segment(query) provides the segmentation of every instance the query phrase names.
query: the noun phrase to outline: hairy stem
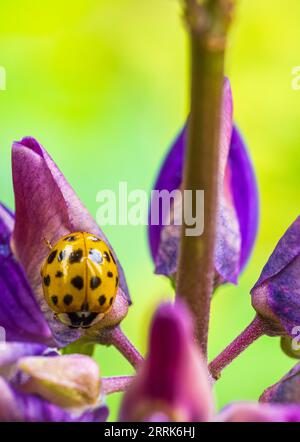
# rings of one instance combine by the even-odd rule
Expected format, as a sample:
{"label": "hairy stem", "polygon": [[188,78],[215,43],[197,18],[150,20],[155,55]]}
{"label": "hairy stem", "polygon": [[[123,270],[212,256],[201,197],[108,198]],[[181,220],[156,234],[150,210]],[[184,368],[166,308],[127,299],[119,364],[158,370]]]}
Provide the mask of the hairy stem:
{"label": "hairy stem", "polygon": [[134,379],[134,377],[132,376],[118,376],[116,377],[107,377],[102,378],[102,382],[103,390],[104,394],[108,395],[109,394],[126,391],[127,389]]}
{"label": "hairy stem", "polygon": [[136,370],[140,366],[143,361],[143,357],[129,340],[119,327],[115,327],[110,331],[109,336],[109,344],[114,346],[128,361]]}
{"label": "hairy stem", "polygon": [[191,51],[191,112],[189,122],[183,183],[183,189],[192,190],[193,196],[191,203],[194,209],[197,190],[204,190],[204,231],[202,235],[194,236],[187,236],[187,225],[184,218],[179,256],[179,265],[177,275],[176,296],[185,300],[194,315],[196,328],[196,336],[205,357],[207,353],[207,341],[210,311],[210,306],[214,277],[214,257],[216,230],[218,187],[219,153],[220,123],[224,72],[224,60],[227,31],[231,16],[232,0],[208,0],[204,2],[197,0],[185,0],[186,10],[186,20],[189,32]]}
{"label": "hairy stem", "polygon": [[227,366],[238,356],[250,345],[256,340],[260,337],[265,334],[264,326],[260,318],[257,315],[247,328],[227,346],[209,365],[209,369],[212,376],[216,379],[218,379],[223,369]]}

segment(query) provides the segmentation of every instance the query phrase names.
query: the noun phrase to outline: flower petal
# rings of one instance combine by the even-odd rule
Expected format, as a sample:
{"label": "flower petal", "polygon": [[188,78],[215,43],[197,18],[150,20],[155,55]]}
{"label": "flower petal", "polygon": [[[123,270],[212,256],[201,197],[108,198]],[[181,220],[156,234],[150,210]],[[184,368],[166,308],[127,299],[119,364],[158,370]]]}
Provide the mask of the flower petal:
{"label": "flower petal", "polygon": [[293,338],[293,329],[300,324],[300,276],[300,216],[296,220],[285,233],[278,243],[275,249],[264,268],[258,281],[251,291],[253,306],[261,317],[264,318],[270,334],[287,334]]}
{"label": "flower petal", "polygon": [[170,304],[162,304],[154,317],[150,337],[148,357],[138,372],[137,376],[128,389],[124,396],[120,414],[120,421],[144,421],[156,415],[164,415],[173,421],[206,421],[212,419],[213,401],[206,367],[198,348],[194,343],[190,317],[185,307],[181,304],[174,306]]}
{"label": "flower petal", "polygon": [[[12,152],[13,176],[16,211],[16,220],[12,240],[13,250],[25,269],[30,284],[43,311],[55,337],[59,345],[64,345],[79,338],[81,333],[67,328],[55,319],[44,299],[40,275],[40,268],[48,252],[44,242],[44,238],[55,244],[62,236],[70,232],[79,231],[85,231],[98,235],[109,244],[103,233],[81,202],[53,161],[41,145],[32,138],[24,138],[21,142],[14,142]],[[116,258],[119,272],[119,291],[130,302],[127,286],[122,268]]]}
{"label": "flower petal", "polygon": [[0,205],[0,326],[5,329],[6,340],[11,341],[27,341],[38,342],[50,345],[54,343],[51,332],[45,319],[40,310],[29,285],[23,269],[20,264],[16,261],[11,251],[9,242],[14,224],[14,219],[12,215],[4,206]]}
{"label": "flower petal", "polygon": [[300,404],[300,363],[298,363],[279,381],[265,390],[260,398],[261,402],[273,403],[292,404]]}
{"label": "flower petal", "polygon": [[287,230],[279,241],[269,259],[267,263],[263,269],[259,279],[255,285],[254,288],[259,286],[272,277],[278,274],[282,270],[289,264],[293,261],[293,259],[300,255],[300,215]]}
{"label": "flower petal", "polygon": [[235,209],[238,217],[241,236],[241,243],[240,266],[242,270],[246,264],[252,252],[257,233],[259,220],[259,198],[257,184],[255,174],[250,157],[243,139],[235,125],[233,126],[228,164],[231,172],[231,186]]}
{"label": "flower petal", "polygon": [[229,422],[300,422],[300,407],[295,405],[285,406],[242,402],[240,403],[234,403],[224,408],[220,413],[217,418],[218,421]]}
{"label": "flower petal", "polygon": [[[229,81],[225,79],[224,86],[223,111],[222,115],[220,144],[221,156],[219,176],[220,190],[220,196],[216,247],[215,256],[216,279],[217,283],[228,282],[236,283],[238,275],[248,259],[254,244],[258,221],[258,194],[253,169],[243,141],[237,129],[232,127],[232,99]],[[152,199],[149,217],[149,242],[152,255],[156,268],[156,273],[171,276],[176,272],[180,233],[180,226],[173,225],[167,226],[151,224],[151,219],[159,219],[157,211],[159,209]],[[184,151],[187,132],[185,127],[181,132],[170,151],[161,169],[154,189],[160,191],[164,189],[170,192],[181,187],[184,159]]]}
{"label": "flower petal", "polygon": [[29,343],[9,342],[11,343],[4,342],[0,342],[0,372],[6,367],[16,363],[19,359],[25,356],[41,355],[48,348],[44,345],[33,343]]}
{"label": "flower petal", "polygon": [[108,410],[106,406],[102,404],[94,408],[89,409],[79,414],[67,411],[35,395],[21,393],[9,385],[4,379],[0,377],[0,421],[3,422],[102,422],[106,420],[108,416]]}
{"label": "flower petal", "polygon": [[87,356],[72,354],[74,355],[55,356],[51,357],[35,356],[21,358],[18,363],[17,368],[28,376],[22,385],[22,392],[37,394],[45,399],[63,408],[80,407],[95,405],[99,399],[101,383],[98,366],[94,360]]}

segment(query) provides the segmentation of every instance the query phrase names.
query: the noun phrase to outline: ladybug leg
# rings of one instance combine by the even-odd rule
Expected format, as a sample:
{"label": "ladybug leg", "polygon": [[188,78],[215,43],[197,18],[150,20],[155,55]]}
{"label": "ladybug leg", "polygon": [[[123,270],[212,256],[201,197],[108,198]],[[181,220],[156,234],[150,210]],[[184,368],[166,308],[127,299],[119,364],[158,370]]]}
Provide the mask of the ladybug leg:
{"label": "ladybug leg", "polygon": [[46,238],[44,236],[43,240],[44,244],[50,249],[48,250],[52,250],[52,246],[50,241]]}

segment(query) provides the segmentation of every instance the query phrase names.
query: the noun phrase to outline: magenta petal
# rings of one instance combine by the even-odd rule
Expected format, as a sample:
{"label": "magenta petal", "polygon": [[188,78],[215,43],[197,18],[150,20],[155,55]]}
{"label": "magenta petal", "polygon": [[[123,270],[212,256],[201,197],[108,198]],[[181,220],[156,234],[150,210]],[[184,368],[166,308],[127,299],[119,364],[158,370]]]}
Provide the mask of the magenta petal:
{"label": "magenta petal", "polygon": [[163,415],[174,421],[206,421],[211,419],[213,408],[211,389],[208,378],[208,373],[198,348],[194,343],[190,316],[184,306],[180,304],[173,306],[169,304],[164,304],[159,307],[154,317],[150,337],[148,356],[137,375],[125,394],[121,409],[120,416],[120,421],[144,421],[157,416]]}
{"label": "magenta petal", "polygon": [[[14,143],[12,151],[13,177],[15,197],[16,213],[15,226],[12,239],[13,249],[25,270],[30,284],[51,328],[56,340],[59,345],[64,345],[80,337],[80,332],[68,329],[57,321],[50,310],[43,297],[40,273],[40,269],[43,261],[47,255],[48,250],[44,242],[44,237],[54,245],[64,234],[76,231],[85,231],[98,235],[108,243],[103,233],[81,202],[58,168],[44,149],[34,138],[25,138],[21,141]],[[123,271],[116,258],[119,271],[119,290],[130,300]]]}
{"label": "magenta petal", "polygon": [[262,404],[242,402],[240,403],[235,403],[227,406],[219,413],[217,420],[225,422],[300,422],[300,406],[294,405],[286,406]]}
{"label": "magenta petal", "polygon": [[[253,169],[243,141],[236,128],[232,128],[232,105],[230,87],[228,80],[224,83],[224,101],[220,147],[221,151],[220,177],[220,200],[215,263],[216,275],[221,282],[236,282],[238,276],[248,259],[253,247],[258,225],[258,193]],[[153,204],[150,209],[149,222],[149,241],[152,257],[155,263],[157,273],[170,276],[176,273],[180,232],[180,227],[176,226],[150,225]],[[179,135],[166,158],[154,187],[155,191],[165,189],[170,191],[181,188],[184,158],[184,149],[186,138],[186,128],[184,128]]]}
{"label": "magenta petal", "polygon": [[6,340],[11,341],[27,341],[38,342],[50,345],[54,344],[49,327],[42,314],[29,285],[26,276],[22,267],[15,259],[11,251],[9,242],[14,224],[14,218],[7,209],[0,205],[0,326],[5,328]]}
{"label": "magenta petal", "polygon": [[49,402],[44,400],[37,396],[28,394],[24,394],[19,392],[8,384],[4,379],[0,377],[0,421],[3,422],[105,422],[108,416],[108,410],[106,406],[102,405],[84,412],[78,415],[54,405]]}

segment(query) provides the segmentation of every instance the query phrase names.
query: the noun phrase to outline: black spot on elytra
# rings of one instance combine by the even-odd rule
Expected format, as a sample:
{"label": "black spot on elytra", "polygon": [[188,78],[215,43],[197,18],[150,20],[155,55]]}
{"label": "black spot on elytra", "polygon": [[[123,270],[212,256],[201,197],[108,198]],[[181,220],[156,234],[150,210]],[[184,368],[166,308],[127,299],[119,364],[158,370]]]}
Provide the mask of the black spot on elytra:
{"label": "black spot on elytra", "polygon": [[67,251],[63,250],[59,252],[58,257],[58,261],[60,262],[64,260],[66,256],[66,252]]}
{"label": "black spot on elytra", "polygon": [[104,258],[109,262],[111,261],[110,257],[108,253],[108,252],[105,251],[103,254]]}
{"label": "black spot on elytra", "polygon": [[73,235],[72,236],[68,236],[68,237],[64,239],[64,241],[71,242],[72,242],[76,241],[77,237]]}
{"label": "black spot on elytra", "polygon": [[51,282],[51,280],[50,275],[48,275],[44,277],[43,280],[45,286],[49,287]]}
{"label": "black spot on elytra", "polygon": [[82,249],[79,249],[72,251],[69,256],[69,260],[70,264],[78,263],[81,262],[83,255],[83,251]]}
{"label": "black spot on elytra", "polygon": [[63,277],[63,272],[59,271],[57,271],[55,275],[56,278],[60,278]]}
{"label": "black spot on elytra", "polygon": [[111,307],[112,304],[113,302],[113,297],[111,297],[109,302]]}
{"label": "black spot on elytra", "polygon": [[77,276],[71,279],[71,283],[73,286],[79,290],[81,290],[83,288],[84,284],[83,278],[81,276]]}
{"label": "black spot on elytra", "polygon": [[111,278],[113,277],[113,273],[110,271],[108,271],[107,274],[108,277]]}
{"label": "black spot on elytra", "polygon": [[106,297],[105,295],[101,295],[98,300],[98,301],[100,305],[100,306],[104,305],[106,301]]}
{"label": "black spot on elytra", "polygon": [[51,264],[54,260],[56,256],[57,252],[57,250],[53,250],[49,255],[47,260],[48,264]]}
{"label": "black spot on elytra", "polygon": [[90,283],[90,288],[93,290],[99,287],[102,281],[101,280],[98,276],[95,276],[91,278]]}
{"label": "black spot on elytra", "polygon": [[51,295],[51,300],[54,305],[57,305],[58,301],[58,296],[54,295],[52,297]]}
{"label": "black spot on elytra", "polygon": [[102,264],[103,260],[103,258],[101,252],[95,249],[90,249],[89,252],[89,259],[90,259],[94,262],[98,264]]}
{"label": "black spot on elytra", "polygon": [[73,296],[69,294],[68,294],[66,295],[65,295],[63,300],[65,305],[69,306],[72,302],[73,300]]}
{"label": "black spot on elytra", "polygon": [[114,257],[111,251],[109,251],[109,253],[114,263],[116,264],[115,258]]}
{"label": "black spot on elytra", "polygon": [[118,276],[116,276],[116,288],[118,286],[119,280]]}

